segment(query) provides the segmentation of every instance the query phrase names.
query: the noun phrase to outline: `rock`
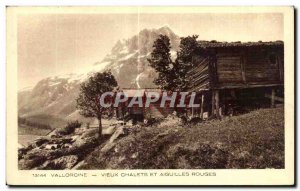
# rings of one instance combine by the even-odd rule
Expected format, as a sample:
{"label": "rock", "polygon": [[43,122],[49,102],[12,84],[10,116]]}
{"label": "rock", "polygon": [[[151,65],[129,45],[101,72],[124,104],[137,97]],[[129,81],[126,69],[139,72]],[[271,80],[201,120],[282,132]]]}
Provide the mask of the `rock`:
{"label": "rock", "polygon": [[89,145],[95,145],[93,144],[98,142],[98,136],[96,135],[91,136],[87,136],[83,135],[83,136],[77,139],[76,140],[76,141],[72,143],[72,146],[75,147],[85,147],[86,144],[86,146]]}
{"label": "rock", "polygon": [[64,138],[63,140],[62,138],[62,143],[72,143],[73,141],[73,139],[71,138]]}
{"label": "rock", "polygon": [[[184,121],[182,120],[183,119],[174,115],[168,115],[166,118],[159,123],[158,127],[177,127],[182,125]],[[186,123],[187,119],[183,116],[183,117],[185,120]]]}
{"label": "rock", "polygon": [[139,153],[137,152],[136,152],[132,154],[131,157],[132,158],[134,159],[137,158],[137,157]]}
{"label": "rock", "polygon": [[28,151],[24,148],[20,148],[22,149],[18,149],[18,160],[23,159],[24,156],[27,152]]}
{"label": "rock", "polygon": [[59,158],[55,159],[51,161],[47,161],[38,169],[49,169],[53,170],[58,169],[71,169],[78,161],[78,157],[75,155],[69,155],[67,156],[63,156]]}
{"label": "rock", "polygon": [[77,135],[81,135],[86,132],[89,128],[83,127],[79,128],[76,128],[74,133]]}
{"label": "rock", "polygon": [[150,118],[148,119],[144,119],[144,125],[147,126],[153,126],[157,125],[162,122],[162,119],[160,118]]}
{"label": "rock", "polygon": [[121,120],[117,120],[119,121],[115,122],[115,124],[120,125],[126,125],[126,122],[125,122]]}
{"label": "rock", "polygon": [[18,158],[19,160],[23,158],[27,153],[28,152],[34,149],[35,147],[36,149],[36,145],[35,144],[31,144],[29,145],[26,147],[25,147],[18,149]]}
{"label": "rock", "polygon": [[79,137],[79,135],[75,135],[70,138],[72,139],[71,142],[75,142],[78,137]]}
{"label": "rock", "polygon": [[54,134],[49,137],[54,138],[62,138],[62,136],[60,135],[56,135]]}
{"label": "rock", "polygon": [[46,161],[48,156],[49,156],[48,152],[42,151],[38,149],[35,149],[30,151],[25,155],[24,155],[22,160],[20,160],[19,164],[19,168],[24,170],[28,170],[40,165],[44,163],[44,161]]}
{"label": "rock", "polygon": [[247,159],[251,156],[249,152],[247,151],[244,151],[240,152],[237,156],[238,159],[242,159],[246,160]]}
{"label": "rock", "polygon": [[61,144],[67,144],[68,142],[68,144],[72,143],[73,138],[72,140],[72,138],[57,138],[50,140],[48,143],[48,145],[54,144],[58,144],[56,145]]}
{"label": "rock", "polygon": [[72,170],[76,170],[80,169],[81,166],[85,164],[85,161],[84,160],[79,162],[73,167],[72,166]]}
{"label": "rock", "polygon": [[114,133],[109,140],[109,143],[111,143],[115,141],[116,139],[123,135],[125,135],[125,127],[118,127]]}
{"label": "rock", "polygon": [[118,162],[121,162],[125,160],[127,158],[125,156],[121,156],[118,158]]}
{"label": "rock", "polygon": [[47,144],[46,146],[45,144],[45,149],[52,150],[56,149],[57,148],[57,144]]}
{"label": "rock", "polygon": [[[121,127],[116,128],[115,132],[113,134],[110,138],[109,140],[101,150],[101,152],[107,152],[114,148],[116,144],[115,141],[117,139],[122,136],[126,135],[127,133],[125,132],[127,132],[125,127],[121,126]],[[118,150],[116,149],[113,151],[118,152]]]}
{"label": "rock", "polygon": [[49,142],[49,139],[45,138],[39,138],[34,141],[34,142],[36,145],[38,147],[45,143]]}
{"label": "rock", "polygon": [[129,126],[133,126],[133,124],[132,120],[129,120],[126,124]]}
{"label": "rock", "polygon": [[70,154],[74,154],[80,157],[84,157],[87,153],[91,152],[95,147],[99,145],[99,142],[97,137],[90,137],[86,138],[79,138],[72,144],[70,148],[67,149],[67,152]]}
{"label": "rock", "polygon": [[62,148],[71,148],[73,146],[70,144],[66,144],[62,145]]}
{"label": "rock", "polygon": [[169,131],[167,131],[165,132],[160,133],[153,139],[161,138],[166,136],[169,135]]}
{"label": "rock", "polygon": [[57,134],[57,129],[55,129],[53,130],[47,134],[47,136],[52,138],[56,136]]}
{"label": "rock", "polygon": [[115,147],[116,143],[110,143],[110,142],[106,144],[101,150],[101,152],[105,152],[104,153],[109,151]]}
{"label": "rock", "polygon": [[86,130],[86,132],[81,135],[81,136],[76,139],[76,142],[80,137],[80,139],[93,138],[97,138],[98,134],[98,129],[96,128],[91,129]]}
{"label": "rock", "polygon": [[79,159],[80,161],[97,146],[99,145],[98,134],[98,129],[96,128],[87,129],[87,131],[82,135],[73,134],[61,137],[56,135],[52,132],[52,138],[49,137],[37,139],[31,144],[27,147],[18,150],[18,163],[20,169],[49,169],[53,170],[58,169],[69,169],[76,165]]}
{"label": "rock", "polygon": [[112,134],[116,131],[116,126],[109,126],[107,129],[103,130],[103,134],[111,135]]}

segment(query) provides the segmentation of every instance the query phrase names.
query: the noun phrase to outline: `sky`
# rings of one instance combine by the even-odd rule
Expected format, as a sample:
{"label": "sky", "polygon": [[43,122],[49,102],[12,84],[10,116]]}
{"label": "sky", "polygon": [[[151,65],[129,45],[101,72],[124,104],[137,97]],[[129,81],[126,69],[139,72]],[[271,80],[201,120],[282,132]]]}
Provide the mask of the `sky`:
{"label": "sky", "polygon": [[283,40],[283,15],[278,13],[250,14],[226,14],[190,13],[188,14],[34,14],[18,15],[18,22],[18,89],[22,89],[29,86],[33,86],[41,79],[52,76],[70,73],[76,73],[85,67],[100,61],[109,53],[116,42],[121,39],[127,39],[144,29],[159,28],[163,26],[167,26],[181,37],[195,34],[199,35],[198,40],[239,41],[266,41]]}

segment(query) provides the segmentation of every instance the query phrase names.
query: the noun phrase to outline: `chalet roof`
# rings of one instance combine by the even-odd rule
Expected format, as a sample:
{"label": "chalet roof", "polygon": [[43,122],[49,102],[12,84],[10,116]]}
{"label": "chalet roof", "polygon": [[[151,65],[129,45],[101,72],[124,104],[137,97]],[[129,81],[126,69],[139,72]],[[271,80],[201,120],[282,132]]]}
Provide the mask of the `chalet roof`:
{"label": "chalet roof", "polygon": [[128,97],[143,97],[145,92],[145,90],[143,89],[123,89],[124,94]]}
{"label": "chalet roof", "polygon": [[283,41],[274,41],[264,42],[260,41],[256,42],[239,42],[241,41],[233,42],[222,42],[216,41],[212,40],[214,41],[198,41],[198,46],[201,48],[215,48],[232,47],[245,47],[262,46],[283,46]]}
{"label": "chalet roof", "polygon": [[149,93],[155,92],[161,94],[162,92],[162,90],[160,89],[145,89],[145,94],[148,98],[149,97]]}

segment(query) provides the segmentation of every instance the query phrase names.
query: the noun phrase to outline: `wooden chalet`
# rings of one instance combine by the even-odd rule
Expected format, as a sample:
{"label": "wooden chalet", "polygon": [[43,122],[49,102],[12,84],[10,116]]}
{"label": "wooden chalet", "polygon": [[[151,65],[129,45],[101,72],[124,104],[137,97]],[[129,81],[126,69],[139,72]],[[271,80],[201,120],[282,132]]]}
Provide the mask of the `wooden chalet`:
{"label": "wooden chalet", "polygon": [[[209,117],[216,117],[220,118],[224,115],[232,115],[237,111],[248,109],[267,107],[275,107],[276,104],[282,104],[284,100],[284,45],[282,41],[268,42],[249,42],[245,43],[237,42],[233,42],[199,41],[197,49],[192,58],[192,66],[188,74],[190,85],[188,92],[196,92],[196,104],[200,104],[200,107],[194,108],[186,108],[191,117],[199,117],[203,119]],[[162,118],[173,112],[174,108],[166,107],[160,107],[160,98],[156,103],[152,103],[148,108],[136,106],[131,107],[127,107],[132,98],[138,93],[141,98],[145,100],[150,92],[157,92],[161,94],[163,90],[157,89],[129,89],[125,88],[121,90],[128,96],[128,101],[119,107],[116,114],[117,118],[123,119],[127,116],[135,121],[141,121],[145,118]]]}
{"label": "wooden chalet", "polygon": [[267,104],[274,107],[276,103],[283,102],[284,72],[284,45],[282,41],[268,42],[249,42],[245,43],[237,42],[227,43],[229,42],[203,41],[199,41],[197,50],[192,59],[192,68],[188,73],[190,84],[189,91],[197,92],[197,96],[201,105],[199,109],[193,108],[191,112],[194,115],[198,115],[203,118],[203,113],[208,112],[210,116],[216,116],[218,117],[231,111],[234,104],[237,103],[242,106],[247,105],[254,107],[256,105],[261,107]]}
{"label": "wooden chalet", "polygon": [[160,94],[161,96],[163,90],[151,88],[141,89],[124,88],[120,91],[124,91],[122,92],[127,95],[128,99],[125,103],[121,104],[117,109],[116,107],[116,117],[120,119],[124,119],[124,118],[128,117],[132,119],[134,123],[138,121],[143,121],[144,119],[157,118],[161,118],[166,117],[166,116],[174,111],[174,109],[167,106],[167,105],[164,107],[160,107],[161,98],[160,96],[159,100],[153,103],[150,103],[149,107],[141,107],[137,104],[135,104],[131,107],[128,107],[129,104],[133,97],[141,97],[144,104],[146,99],[150,96],[149,93],[151,92],[155,92]]}

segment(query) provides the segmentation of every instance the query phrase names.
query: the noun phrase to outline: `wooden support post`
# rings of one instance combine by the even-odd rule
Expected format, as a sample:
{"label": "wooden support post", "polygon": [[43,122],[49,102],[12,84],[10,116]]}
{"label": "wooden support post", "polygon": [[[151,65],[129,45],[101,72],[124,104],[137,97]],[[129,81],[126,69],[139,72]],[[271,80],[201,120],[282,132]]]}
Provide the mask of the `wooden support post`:
{"label": "wooden support post", "polygon": [[195,110],[194,112],[195,108],[194,107],[190,108],[192,109],[192,118],[194,118],[194,116]]}
{"label": "wooden support post", "polygon": [[241,58],[241,68],[243,83],[247,84],[246,83],[248,82],[246,82],[245,67],[247,61],[246,56],[247,56],[245,51],[243,51],[243,53],[241,54],[243,54]]}
{"label": "wooden support post", "polygon": [[216,90],[215,95],[215,100],[216,104],[215,102],[216,106],[216,116],[219,120],[220,119],[220,115],[219,111],[220,113],[219,100],[219,90]]}
{"label": "wooden support post", "polygon": [[201,97],[201,106],[200,113],[200,117],[203,121],[204,104],[204,95],[202,92]]}
{"label": "wooden support post", "polygon": [[200,114],[201,100],[201,98],[200,94],[197,94],[196,97],[197,98],[199,99],[199,106],[196,110],[196,114],[199,119],[201,117]]}
{"label": "wooden support post", "polygon": [[280,60],[282,60],[281,57],[277,56],[276,60],[278,65],[279,71],[280,80],[282,83],[284,79],[284,75],[283,77],[284,74],[283,69],[283,62]]}
{"label": "wooden support post", "polygon": [[215,116],[215,90],[213,90],[212,93],[212,105],[211,112],[211,116]]}
{"label": "wooden support post", "polygon": [[272,88],[271,99],[271,108],[275,108],[275,88]]}
{"label": "wooden support post", "polygon": [[116,109],[116,117],[118,120],[119,116],[119,107],[114,108]]}

